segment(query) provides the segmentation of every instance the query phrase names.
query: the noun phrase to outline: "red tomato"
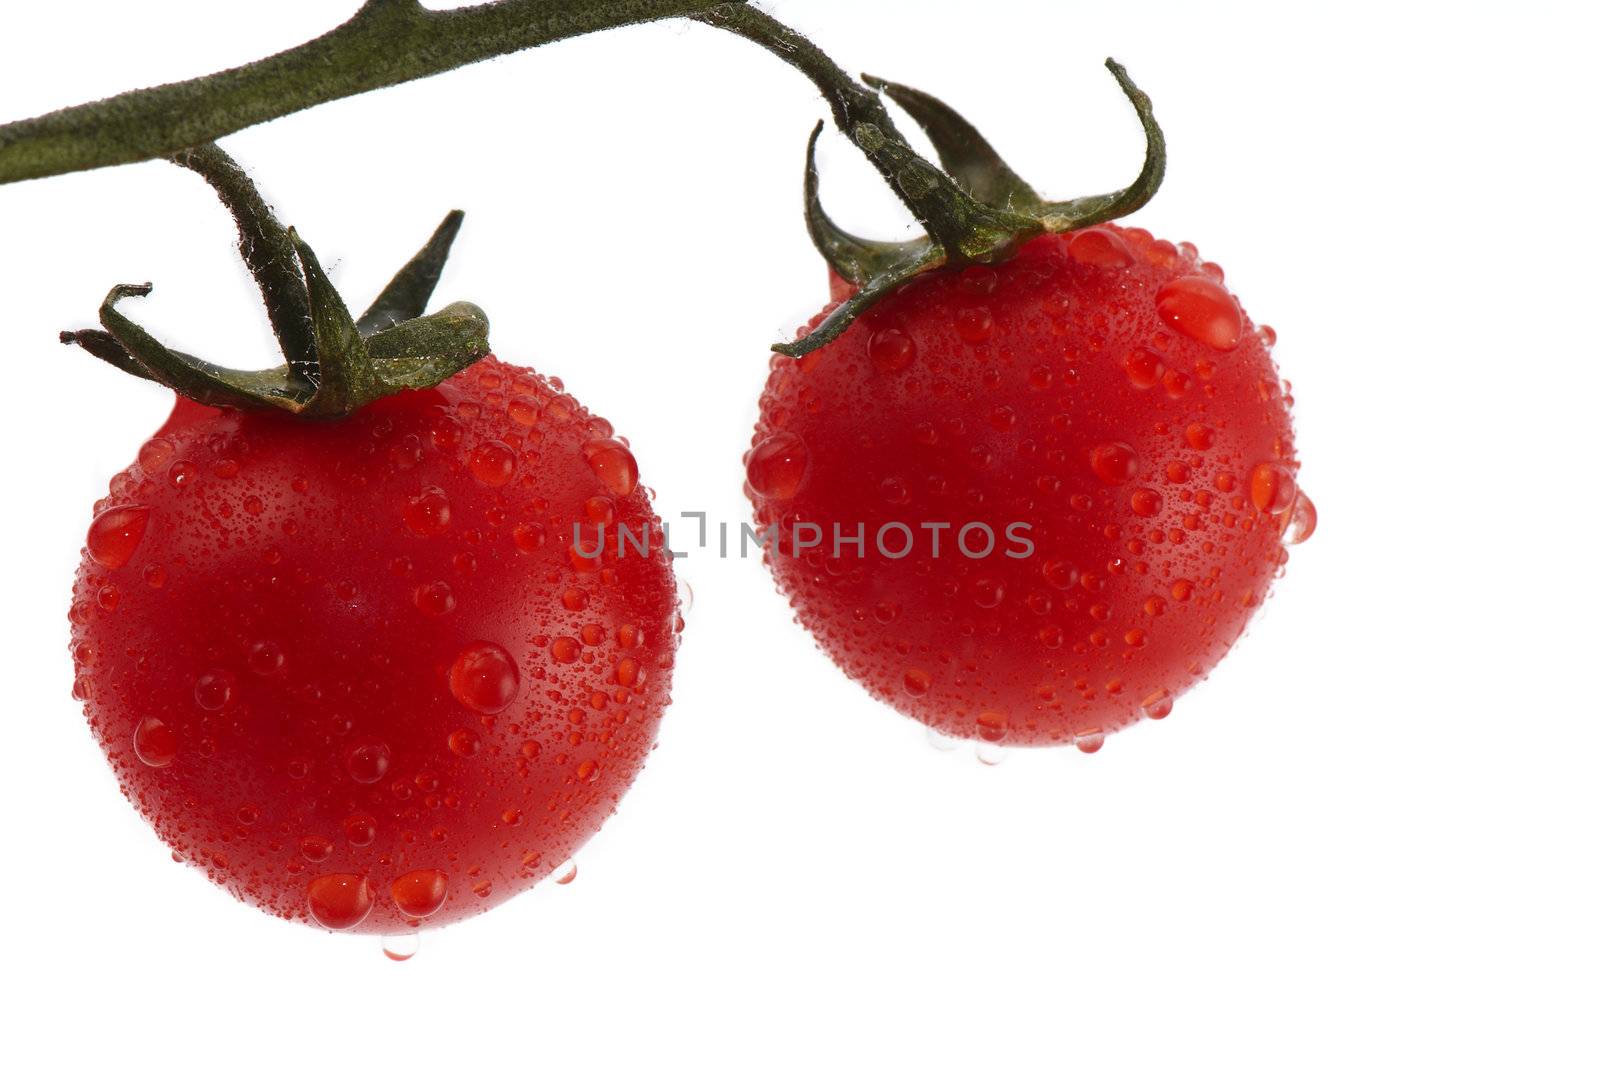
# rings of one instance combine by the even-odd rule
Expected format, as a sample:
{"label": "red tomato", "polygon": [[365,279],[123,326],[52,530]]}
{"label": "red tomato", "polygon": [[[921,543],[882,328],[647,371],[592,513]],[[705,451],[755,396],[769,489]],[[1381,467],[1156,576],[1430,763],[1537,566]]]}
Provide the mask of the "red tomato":
{"label": "red tomato", "polygon": [[1004,265],[926,276],[888,298],[838,340],[798,361],[774,357],[746,470],[758,525],[780,532],[766,556],[780,586],[826,653],[878,698],[943,733],[1014,745],[1077,744],[1086,751],[1141,716],[1164,718],[1177,696],[1206,675],[1239,636],[1286,559],[1285,544],[1308,536],[1315,511],[1299,491],[1287,391],[1270,359],[1271,329],[1254,327],[1221,283],[1221,270],[1146,232],[1109,225],[1035,240]]}
{"label": "red tomato", "polygon": [[[331,424],[211,409],[184,400],[96,509],[71,606],[76,691],[125,793],[179,857],[243,900],[273,914],[338,930],[391,933],[448,923],[486,910],[551,873],[597,830],[645,762],[667,701],[679,625],[673,574],[631,452],[553,381],[488,358],[432,390],[394,395]],[[573,547],[574,522],[656,529],[652,553],[584,559]]]}

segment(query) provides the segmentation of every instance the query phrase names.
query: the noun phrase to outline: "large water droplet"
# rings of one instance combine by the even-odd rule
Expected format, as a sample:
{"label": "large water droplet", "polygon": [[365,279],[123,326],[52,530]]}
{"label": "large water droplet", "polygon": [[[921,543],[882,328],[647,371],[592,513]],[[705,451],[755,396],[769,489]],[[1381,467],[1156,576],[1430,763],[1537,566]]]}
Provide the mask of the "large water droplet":
{"label": "large water droplet", "polygon": [[484,714],[496,714],[507,708],[516,696],[520,681],[516,664],[508,653],[498,645],[481,641],[468,646],[458,655],[449,672],[449,687],[452,694],[463,706]]}
{"label": "large water droplet", "polygon": [[769,499],[784,500],[792,498],[798,491],[805,478],[809,457],[805,444],[797,435],[784,431],[778,431],[764,438],[752,448],[746,464],[746,474],[749,485],[757,494]]}
{"label": "large water droplet", "polygon": [[87,552],[96,563],[107,569],[118,569],[130,560],[143,538],[149,521],[150,509],[142,506],[122,506],[108,509],[98,514],[91,523],[86,540]]}
{"label": "large water droplet", "polygon": [[910,336],[895,328],[885,328],[875,332],[868,342],[868,354],[874,365],[880,372],[891,373],[903,370],[911,364],[915,356],[915,345]]}
{"label": "large water droplet", "polygon": [[430,486],[408,500],[404,509],[404,518],[409,528],[418,535],[431,536],[441,533],[449,526],[451,516],[449,499],[442,489]]}
{"label": "large water droplet", "polygon": [[1280,514],[1289,510],[1294,503],[1297,493],[1296,483],[1293,474],[1287,466],[1277,462],[1265,462],[1256,466],[1252,472],[1249,480],[1251,501],[1259,511],[1270,514]]}
{"label": "large water droplet", "polygon": [[1067,252],[1073,260],[1086,265],[1104,268],[1124,268],[1133,265],[1135,258],[1132,250],[1121,236],[1106,229],[1092,227],[1073,234],[1068,241]]}
{"label": "large water droplet", "polygon": [[516,471],[517,455],[506,443],[495,440],[483,443],[474,448],[468,456],[468,467],[474,478],[485,486],[497,488],[509,483]]}
{"label": "large water droplet", "polygon": [[401,962],[409,960],[416,954],[420,946],[420,935],[414,932],[400,934],[386,935],[382,936],[382,952],[390,961]]}
{"label": "large water droplet", "polygon": [[1159,689],[1146,697],[1142,703],[1140,711],[1143,716],[1152,720],[1161,720],[1169,715],[1173,707],[1173,700],[1166,689]]}
{"label": "large water droplet", "polygon": [[364,876],[358,874],[336,873],[319,876],[312,880],[307,887],[307,898],[310,914],[314,920],[328,929],[341,930],[353,928],[365,920],[373,907],[374,899],[372,887]]}
{"label": "large water droplet", "polygon": [[133,737],[133,746],[136,757],[147,766],[158,768],[168,766],[175,757],[177,749],[176,737],[172,729],[156,717],[145,717],[136,728]]}
{"label": "large water droplet", "polygon": [[1171,280],[1160,288],[1156,296],[1157,312],[1163,320],[1181,334],[1219,350],[1231,350],[1239,344],[1243,331],[1243,317],[1237,303],[1223,286],[1206,276],[1193,275]]}
{"label": "large water droplet", "polygon": [[1283,542],[1290,545],[1297,545],[1309,539],[1316,529],[1318,517],[1313,501],[1301,490],[1297,495],[1284,523],[1283,534]]}
{"label": "large water droplet", "polygon": [[638,469],[636,460],[627,446],[616,439],[594,439],[583,446],[583,454],[596,476],[611,493],[623,496],[630,494],[637,484]]}
{"label": "large water droplet", "polygon": [[1137,456],[1129,445],[1119,442],[1112,442],[1096,446],[1091,450],[1089,459],[1091,468],[1101,481],[1109,485],[1117,485],[1125,482],[1138,472]]}
{"label": "large water droplet", "polygon": [[1008,720],[1003,713],[995,711],[984,711],[979,713],[976,720],[978,733],[981,739],[992,742],[998,741],[1004,738],[1007,732]]}
{"label": "large water droplet", "polygon": [[347,753],[345,766],[349,776],[359,784],[375,784],[387,774],[391,760],[390,750],[385,744],[378,742],[367,742],[354,747]]}
{"label": "large water droplet", "polygon": [[975,756],[980,763],[987,766],[997,766],[1007,757],[1007,749],[995,742],[981,740],[975,743],[974,752]]}
{"label": "large water droplet", "polygon": [[420,585],[413,590],[413,602],[417,609],[427,616],[434,617],[444,616],[456,608],[456,600],[452,590],[447,582],[440,580]]}
{"label": "large water droplet", "polygon": [[222,710],[230,704],[234,698],[236,681],[232,673],[218,669],[203,674],[197,678],[194,689],[194,697],[197,705],[207,711],[213,712]]}
{"label": "large water droplet", "polygon": [[398,909],[406,915],[415,918],[427,917],[437,911],[444,904],[448,890],[448,880],[445,873],[436,869],[417,869],[402,875],[394,880],[391,887],[391,895]]}

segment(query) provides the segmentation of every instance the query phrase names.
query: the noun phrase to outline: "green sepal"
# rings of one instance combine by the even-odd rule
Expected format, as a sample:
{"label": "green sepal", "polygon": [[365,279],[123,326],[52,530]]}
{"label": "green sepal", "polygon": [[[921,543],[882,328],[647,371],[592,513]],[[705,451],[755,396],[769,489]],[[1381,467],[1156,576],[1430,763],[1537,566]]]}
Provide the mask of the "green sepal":
{"label": "green sepal", "polygon": [[[774,344],[773,349],[799,358],[840,336],[856,318],[917,275],[946,268],[1003,262],[1024,243],[1041,234],[1071,231],[1124,216],[1147,203],[1159,187],[1165,172],[1165,143],[1149,99],[1114,59],[1105,62],[1135,110],[1146,134],[1145,163],[1132,185],[1112,193],[1055,202],[1047,201],[1013,171],[974,126],[941,99],[911,87],[864,75],[862,80],[900,105],[929,136],[947,175],[918,158],[916,162],[934,174],[925,175],[908,166],[895,176],[907,204],[932,190],[949,202],[941,213],[943,239],[930,235],[908,241],[888,242],[862,238],[840,229],[821,209],[815,149],[821,125],[812,133],[808,146],[805,185],[806,223],[814,244],[833,269],[858,289],[808,334],[792,342]],[[927,185],[927,190],[905,190],[911,180]],[[958,197],[934,181],[946,178]],[[853,140],[863,142],[857,129]]]}
{"label": "green sepal", "polygon": [[412,318],[367,338],[367,351],[385,394],[404,389],[423,389],[436,385],[489,354],[489,321],[483,310],[470,302],[456,302],[430,315]]}
{"label": "green sepal", "polygon": [[1112,193],[1043,204],[1039,218],[1049,231],[1059,233],[1079,229],[1126,216],[1149,202],[1158,190],[1164,178],[1166,165],[1166,149],[1163,133],[1154,116],[1151,100],[1134,82],[1120,63],[1108,58],[1106,64],[1137,113],[1146,137],[1146,155],[1141,171],[1130,185]]}
{"label": "green sepal", "polygon": [[825,124],[819,120],[808,141],[805,180],[805,217],[808,231],[816,248],[837,274],[858,286],[864,285],[873,278],[892,273],[896,268],[921,257],[932,244],[926,237],[903,242],[887,242],[861,238],[842,229],[827,215],[820,201],[818,171],[815,154],[819,137]]}
{"label": "green sepal", "polygon": [[434,386],[489,354],[488,317],[475,305],[461,301],[431,315],[423,315],[463,218],[459,210],[450,213],[421,250],[399,271],[358,324],[312,250],[292,229],[280,225],[243,170],[216,145],[180,153],[173,161],[205,176],[234,217],[240,233],[240,252],[257,283],[285,358],[283,365],[262,371],[229,369],[167,347],[116,308],[123,299],[150,294],[150,284],[115,286],[101,306],[102,330],[62,331],[61,342],[77,345],[124,372],[162,384],[198,402],[216,407],[273,410],[308,419],[337,419],[391,393]]}
{"label": "green sepal", "polygon": [[977,129],[956,111],[934,96],[908,86],[863,74],[862,81],[882,92],[907,112],[929,137],[945,170],[956,183],[971,196],[981,202],[1014,211],[1027,212],[1038,208],[1042,201],[1038,194],[1010,168]]}
{"label": "green sepal", "polygon": [[377,332],[422,315],[439,281],[453,243],[462,225],[464,214],[461,210],[451,210],[424,246],[395,276],[356,323],[362,337],[369,337]]}
{"label": "green sepal", "polygon": [[153,288],[149,283],[113,286],[100,308],[100,319],[107,333],[148,373],[148,377],[195,401],[217,407],[274,409],[299,414],[312,392],[311,384],[293,375],[288,365],[261,371],[232,370],[167,347],[140,326],[123,315],[117,306],[125,298],[149,296]]}
{"label": "green sepal", "polygon": [[888,269],[870,279],[827,314],[821,322],[804,336],[790,343],[777,343],[771,348],[792,357],[801,357],[825,345],[839,337],[864,313],[884,297],[915,277],[943,266],[943,251],[930,243],[920,256]]}

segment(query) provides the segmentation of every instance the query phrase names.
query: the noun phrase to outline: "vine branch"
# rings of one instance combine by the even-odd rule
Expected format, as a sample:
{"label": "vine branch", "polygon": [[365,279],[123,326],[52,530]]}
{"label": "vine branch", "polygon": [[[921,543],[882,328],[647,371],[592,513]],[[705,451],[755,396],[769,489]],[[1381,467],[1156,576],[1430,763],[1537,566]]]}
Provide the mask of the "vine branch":
{"label": "vine branch", "polygon": [[347,22],[312,41],[253,63],[195,79],[139,90],[0,126],[0,184],[168,156],[237,131],[326,102],[437,74],[493,57],[600,30],[702,12],[713,7],[739,7],[744,0],[507,0],[447,11],[426,10],[418,0],[368,0]]}

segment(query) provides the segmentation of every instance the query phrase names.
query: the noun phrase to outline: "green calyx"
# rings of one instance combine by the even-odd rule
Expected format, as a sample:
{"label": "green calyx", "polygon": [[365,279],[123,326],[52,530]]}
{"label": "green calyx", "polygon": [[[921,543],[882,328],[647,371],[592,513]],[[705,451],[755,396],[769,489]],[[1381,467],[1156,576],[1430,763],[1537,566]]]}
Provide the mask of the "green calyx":
{"label": "green calyx", "polygon": [[308,419],[339,419],[379,398],[405,390],[432,387],[489,354],[487,317],[479,307],[463,301],[424,315],[464,216],[453,210],[422,249],[398,273],[359,320],[354,319],[308,244],[279,223],[243,170],[214,143],[177,154],[171,161],[199,173],[210,183],[239,226],[239,250],[257,284],[285,360],[279,367],[255,372],[229,369],[169,348],[119,311],[123,299],[150,294],[150,284],[114,286],[100,308],[101,329],[62,332],[61,342],[76,345],[121,370],[161,384],[204,405],[240,409],[269,409]]}
{"label": "green calyx", "polygon": [[[805,219],[814,244],[836,273],[856,286],[855,292],[831,311],[811,332],[794,342],[775,344],[774,349],[798,358],[834,340],[874,304],[920,274],[944,268],[1003,262],[1027,241],[1042,234],[1067,232],[1125,216],[1148,202],[1159,187],[1165,172],[1165,143],[1148,98],[1113,59],[1106,63],[1138,114],[1147,138],[1144,166],[1132,184],[1114,193],[1048,202],[1014,172],[976,128],[946,103],[920,90],[866,75],[862,80],[900,106],[928,135],[944,168],[941,173],[919,157],[905,171],[892,176],[891,185],[922,222],[928,234],[909,241],[890,242],[861,238],[842,229],[829,218],[821,204],[815,152],[823,123],[814,128],[807,149],[805,184]],[[855,131],[851,136],[871,157],[872,151]],[[930,189],[943,194],[936,202],[926,196]]]}

